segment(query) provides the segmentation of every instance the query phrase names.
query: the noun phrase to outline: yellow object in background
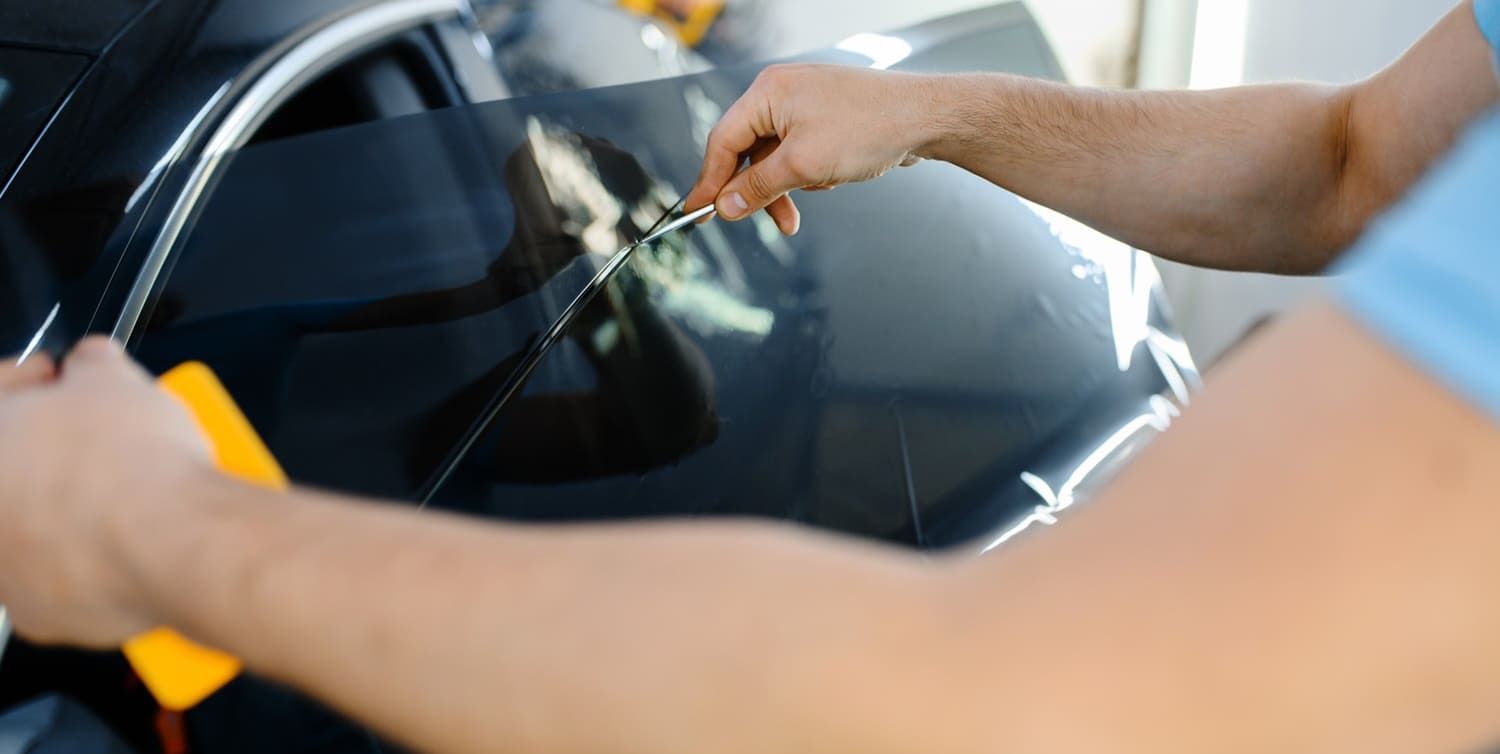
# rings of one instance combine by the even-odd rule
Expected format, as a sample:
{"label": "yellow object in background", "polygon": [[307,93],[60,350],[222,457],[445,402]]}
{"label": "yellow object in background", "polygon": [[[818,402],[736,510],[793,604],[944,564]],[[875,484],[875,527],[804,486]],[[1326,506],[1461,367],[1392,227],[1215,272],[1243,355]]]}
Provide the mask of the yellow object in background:
{"label": "yellow object in background", "polygon": [[[216,466],[223,473],[246,482],[278,490],[287,489],[289,482],[272,455],[212,371],[202,364],[189,362],[160,377],[159,385],[186,406],[209,441]],[[238,676],[242,669],[241,661],[227,654],[199,646],[167,628],[160,628],[128,641],[123,649],[127,659],[161,706],[169,711],[182,712],[196,706]]]}
{"label": "yellow object in background", "polygon": [[703,41],[712,26],[723,12],[725,5],[724,0],[698,0],[692,3],[690,12],[684,18],[664,7],[660,0],[618,0],[619,6],[635,14],[656,18],[674,31],[682,43],[690,47],[695,47]]}

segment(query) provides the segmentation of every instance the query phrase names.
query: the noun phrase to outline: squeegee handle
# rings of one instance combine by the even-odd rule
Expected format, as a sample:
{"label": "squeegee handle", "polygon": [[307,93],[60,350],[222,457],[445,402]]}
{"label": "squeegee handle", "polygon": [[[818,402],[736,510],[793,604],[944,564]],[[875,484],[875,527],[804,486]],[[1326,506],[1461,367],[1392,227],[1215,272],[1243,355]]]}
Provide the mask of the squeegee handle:
{"label": "squeegee handle", "polygon": [[[287,489],[288,480],[270,452],[213,372],[202,363],[187,363],[160,377],[159,386],[185,404],[210,443],[215,465],[222,473],[248,483],[278,490]],[[159,628],[127,641],[122,651],[143,682],[164,709],[181,712],[193,708],[233,680],[242,670],[242,663],[233,656],[195,644],[168,628]]]}

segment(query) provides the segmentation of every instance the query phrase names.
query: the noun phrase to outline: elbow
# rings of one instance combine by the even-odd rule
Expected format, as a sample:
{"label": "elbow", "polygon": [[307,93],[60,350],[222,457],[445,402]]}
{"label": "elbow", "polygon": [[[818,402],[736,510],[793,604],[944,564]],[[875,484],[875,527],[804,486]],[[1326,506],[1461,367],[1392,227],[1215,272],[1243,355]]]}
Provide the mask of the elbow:
{"label": "elbow", "polygon": [[1320,216],[1313,219],[1311,244],[1316,252],[1308,257],[1316,264],[1309,272],[1322,272],[1362,235],[1366,226],[1389,201],[1388,192],[1383,191],[1360,129],[1365,83],[1357,83],[1340,87],[1333,91],[1326,106],[1325,129],[1329,170],[1329,187],[1325,200],[1318,205]]}

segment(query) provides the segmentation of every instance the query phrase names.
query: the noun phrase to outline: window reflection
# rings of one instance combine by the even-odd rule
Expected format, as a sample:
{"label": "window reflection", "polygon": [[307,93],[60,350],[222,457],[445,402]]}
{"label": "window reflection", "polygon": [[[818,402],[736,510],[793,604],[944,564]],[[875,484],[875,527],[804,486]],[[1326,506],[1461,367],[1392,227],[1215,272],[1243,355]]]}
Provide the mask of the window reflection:
{"label": "window reflection", "polygon": [[[631,155],[610,143],[533,114],[520,119],[522,137],[488,176],[467,164],[437,163],[423,141],[386,151],[384,163],[343,162],[332,177],[302,167],[331,163],[316,138],[248,149],[238,157],[154,311],[139,353],[159,370],[188,358],[206,361],[217,370],[298,481],[397,497],[412,497],[482,414],[526,353],[530,342],[596,267],[655,222],[678,198]],[[586,388],[519,404],[531,457],[578,457],[566,451],[588,442],[566,428],[619,424],[613,397]],[[609,302],[627,315],[612,323],[615,333],[595,327],[607,319],[603,310],[581,325],[569,349],[605,372],[623,343],[646,343],[651,359],[672,362],[674,337],[627,297]],[[591,458],[624,460],[628,468],[661,461],[657,447],[681,442],[673,438],[628,450],[597,446]],[[618,466],[565,473],[515,451],[509,468],[519,479],[548,479],[566,473],[612,473]],[[381,154],[387,125],[343,135],[342,154]],[[460,116],[433,120],[432,145],[456,144],[473,123]],[[651,275],[681,282],[689,275],[665,245],[653,250]],[[287,197],[285,174],[306,174]]]}

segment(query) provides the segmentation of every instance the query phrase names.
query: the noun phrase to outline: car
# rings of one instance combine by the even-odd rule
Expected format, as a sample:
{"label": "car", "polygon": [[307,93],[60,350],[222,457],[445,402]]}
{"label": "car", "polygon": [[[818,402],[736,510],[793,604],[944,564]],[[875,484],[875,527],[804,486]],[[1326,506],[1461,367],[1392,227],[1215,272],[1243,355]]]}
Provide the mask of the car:
{"label": "car", "polygon": [[[981,553],[1068,514],[1178,416],[1199,383],[1150,257],[949,165],[923,163],[870,183],[802,196],[804,231],[784,239],[767,219],[686,225],[647,244],[639,241],[679,216],[711,126],[763,67],[709,62],[652,20],[589,1],[396,0],[3,0],[0,20],[0,352],[60,354],[86,333],[111,334],[156,374],[188,360],[212,366],[296,482],[492,520],[556,522],[719,516],[767,518],[910,548]],[[46,650],[17,641],[0,664],[0,709],[45,694],[66,696],[134,751],[385,751],[391,746],[294,693],[246,676],[182,719],[157,710],[118,655]],[[985,70],[1062,78],[1046,40],[1021,3],[1005,3],[895,32],[863,32],[797,59],[922,72]]]}

